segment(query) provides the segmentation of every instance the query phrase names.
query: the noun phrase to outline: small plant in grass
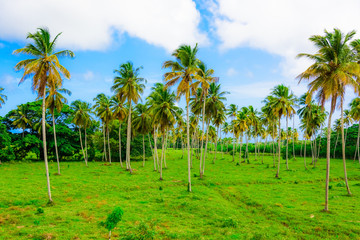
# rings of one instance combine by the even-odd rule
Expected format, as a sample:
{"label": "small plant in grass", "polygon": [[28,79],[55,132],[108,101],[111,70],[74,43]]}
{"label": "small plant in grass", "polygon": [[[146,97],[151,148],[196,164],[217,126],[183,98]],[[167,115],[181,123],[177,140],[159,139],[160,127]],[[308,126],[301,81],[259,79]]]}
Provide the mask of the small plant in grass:
{"label": "small plant in grass", "polygon": [[103,225],[109,232],[109,240],[111,239],[111,232],[121,220],[122,219],[123,211],[120,207],[116,207],[111,214],[109,214],[105,222],[103,223],[102,221],[101,225]]}
{"label": "small plant in grass", "polygon": [[37,208],[36,214],[43,214],[44,212],[43,208],[42,207],[38,207],[40,208]]}
{"label": "small plant in grass", "polygon": [[226,219],[222,220],[222,225],[220,226],[224,227],[227,227],[236,228],[238,224],[237,221],[231,218]]}

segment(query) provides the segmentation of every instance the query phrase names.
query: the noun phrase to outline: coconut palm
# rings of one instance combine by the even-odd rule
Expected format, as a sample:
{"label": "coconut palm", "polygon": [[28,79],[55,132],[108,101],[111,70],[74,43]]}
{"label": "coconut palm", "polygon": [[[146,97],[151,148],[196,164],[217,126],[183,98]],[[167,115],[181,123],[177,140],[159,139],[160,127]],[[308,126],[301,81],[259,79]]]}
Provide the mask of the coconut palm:
{"label": "coconut palm", "polygon": [[[92,119],[90,114],[91,112],[91,106],[89,103],[81,101],[82,100],[76,100],[70,104],[73,111],[72,116],[72,123],[74,123],[79,129],[79,133],[80,143],[83,154],[84,159],[86,166],[88,166],[87,145],[87,138],[86,131],[89,126],[90,126],[91,122]],[[84,128],[85,138],[85,151],[82,142],[81,128]]]}
{"label": "coconut palm", "polygon": [[123,101],[127,101],[129,107],[127,127],[127,135],[126,156],[126,160],[130,173],[132,172],[130,161],[130,152],[131,130],[131,119],[132,103],[133,101],[136,105],[140,99],[141,100],[140,96],[143,92],[145,87],[146,86],[142,83],[147,81],[143,78],[139,78],[140,71],[143,67],[134,68],[133,63],[129,61],[120,65],[119,69],[114,70],[114,73],[118,74],[118,76],[114,77],[114,83],[110,90],[114,91],[116,96]]}
{"label": "coconut palm", "polygon": [[171,87],[178,83],[176,94],[177,99],[180,99],[181,96],[185,96],[187,113],[187,132],[186,130],[187,137],[188,159],[188,191],[191,192],[191,170],[190,147],[190,132],[189,107],[190,97],[195,91],[196,87],[194,84],[194,79],[198,78],[198,65],[199,61],[196,56],[198,49],[197,45],[193,48],[188,45],[182,45],[172,53],[172,56],[176,58],[175,62],[171,60],[163,62],[163,68],[170,68],[170,71],[164,74],[164,78],[167,87]]}
{"label": "coconut palm", "polygon": [[47,184],[49,201],[52,202],[51,193],[47,154],[46,138],[45,115],[46,110],[45,97],[46,92],[45,90],[47,85],[51,85],[57,82],[61,87],[62,80],[61,75],[68,79],[70,78],[70,73],[65,67],[60,64],[58,57],[65,56],[74,57],[73,51],[65,50],[55,52],[56,41],[61,33],[59,33],[52,41],[48,29],[44,28],[39,28],[37,32],[33,34],[28,32],[27,39],[31,39],[34,43],[30,43],[23,48],[18,49],[13,52],[15,54],[26,54],[32,57],[29,59],[23,60],[16,64],[15,69],[19,71],[23,69],[24,73],[19,83],[20,84],[29,78],[32,78],[32,89],[37,92],[38,96],[43,98],[42,107],[42,127],[44,158],[47,180]]}
{"label": "coconut palm", "polygon": [[248,116],[245,111],[241,110],[240,112],[239,110],[236,116],[236,118],[234,121],[234,127],[241,137],[240,143],[239,160],[239,165],[241,164],[241,160],[242,138],[243,134],[248,130],[248,122],[249,124]]}
{"label": "coconut palm", "polygon": [[360,98],[358,97],[356,98],[354,98],[349,105],[351,109],[350,108],[350,113],[353,119],[358,122],[358,128],[357,141],[355,153],[354,158],[354,162],[357,155],[358,156],[359,164],[360,162],[359,143],[360,131]]}
{"label": "coconut palm", "polygon": [[[213,164],[215,164],[216,158],[217,149],[218,139],[222,140],[221,139],[221,130],[220,127],[226,120],[226,116],[224,111],[219,111],[213,120],[213,122],[215,126],[217,129],[217,134],[219,134],[220,136],[219,136],[220,138],[216,137],[215,140],[215,152],[213,162]],[[221,146],[221,153],[222,151],[222,144]]]}
{"label": "coconut palm", "polygon": [[31,119],[29,106],[26,104],[22,104],[16,107],[18,108],[11,112],[11,114],[9,118],[13,120],[12,125],[13,125],[17,128],[21,128],[22,130],[22,137],[24,137],[25,131],[27,128],[32,126],[32,121]]}
{"label": "coconut palm", "polygon": [[[325,36],[316,35],[309,38],[310,41],[314,44],[317,49],[316,54],[299,54],[298,57],[305,57],[313,61],[313,64],[297,77],[300,81],[304,80],[311,81],[308,85],[309,89],[308,92],[310,97],[317,92],[316,96],[322,107],[328,99],[331,101],[330,106],[330,112],[328,117],[327,138],[327,165],[325,191],[325,206],[324,210],[328,212],[328,199],[330,168],[330,148],[331,126],[331,119],[338,100],[340,99],[340,104],[343,105],[344,94],[346,86],[352,86],[358,93],[358,83],[354,80],[360,78],[360,65],[354,61],[354,56],[348,44],[348,43],[355,34],[355,31],[351,31],[345,35],[338,29],[334,29],[334,32],[329,32],[325,30]],[[346,164],[345,160],[343,158],[345,181],[347,186],[348,194],[351,194],[347,181]]]}
{"label": "coconut palm", "polygon": [[111,109],[113,113],[113,117],[119,121],[119,159],[121,166],[122,168],[123,166],[122,162],[121,149],[121,125],[127,116],[128,112],[126,107],[124,106],[124,102],[116,96],[112,96],[110,100]]}
{"label": "coconut palm", "polygon": [[[230,104],[228,111],[227,109],[227,114],[232,120],[233,122],[235,118],[238,110],[238,107],[234,104]],[[235,155],[234,155],[236,150],[235,141],[235,131],[234,126],[236,125],[232,124],[233,141],[233,163],[235,160]]]}
{"label": "coconut palm", "polygon": [[0,87],[0,109],[4,103],[5,105],[5,100],[7,100],[7,96],[1,93],[4,91],[4,88]]}
{"label": "coconut palm", "polygon": [[149,133],[152,127],[152,117],[149,112],[148,110],[148,106],[138,103],[135,107],[135,116],[132,123],[133,127],[136,131],[138,133],[142,135],[143,139],[143,168],[145,165],[145,135]]}
{"label": "coconut palm", "polygon": [[53,125],[54,139],[56,156],[57,160],[58,170],[58,175],[60,175],[60,168],[58,151],[57,144],[56,132],[55,117],[55,109],[57,113],[60,113],[63,107],[64,102],[66,105],[67,101],[67,100],[63,94],[71,95],[71,91],[67,89],[63,88],[60,87],[58,83],[57,84],[56,82],[51,85],[49,85],[47,90],[46,91],[46,96],[47,94],[46,101],[46,105],[50,112],[52,116]]}

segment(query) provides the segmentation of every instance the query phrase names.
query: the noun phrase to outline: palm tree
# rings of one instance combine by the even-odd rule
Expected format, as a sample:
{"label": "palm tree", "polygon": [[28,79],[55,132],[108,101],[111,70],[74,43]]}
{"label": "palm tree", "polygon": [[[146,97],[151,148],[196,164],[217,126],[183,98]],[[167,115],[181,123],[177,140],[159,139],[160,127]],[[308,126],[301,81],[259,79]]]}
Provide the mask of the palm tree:
{"label": "palm tree", "polygon": [[[87,167],[88,160],[87,151],[87,143],[86,130],[89,126],[91,122],[91,115],[90,117],[91,110],[91,106],[89,103],[81,101],[82,100],[76,100],[70,104],[73,111],[72,116],[72,123],[74,123],[79,129],[79,133],[80,143],[83,154],[84,160]],[[82,142],[81,129],[82,126],[84,128],[85,138],[85,150],[84,150]]]}
{"label": "palm tree", "polygon": [[350,113],[353,119],[358,122],[358,128],[357,141],[355,153],[354,158],[354,162],[357,154],[359,162],[360,163],[359,143],[360,131],[360,98],[358,97],[352,100],[350,104],[351,110],[350,108]]}
{"label": "palm tree", "polygon": [[174,126],[178,117],[177,107],[175,104],[176,97],[174,93],[171,93],[163,84],[158,84],[157,87],[151,95],[151,99],[152,99],[151,103],[152,107],[150,108],[153,118],[153,124],[159,127],[162,134],[162,152],[160,164],[160,180],[163,180],[162,169],[163,164],[165,156],[165,143],[166,139],[167,131]]}
{"label": "palm tree", "polygon": [[5,105],[5,100],[7,100],[7,96],[1,93],[4,91],[4,88],[0,87],[0,109],[4,103]]}
{"label": "palm tree", "polygon": [[60,175],[60,168],[58,151],[57,144],[56,132],[55,121],[55,110],[59,113],[61,112],[64,102],[66,105],[67,101],[67,99],[61,94],[66,94],[71,95],[71,91],[67,89],[63,88],[60,87],[58,83],[54,83],[53,85],[49,85],[48,89],[46,91],[46,96],[47,94],[46,101],[46,105],[50,112],[52,116],[53,125],[54,137],[55,149],[57,161],[58,169],[58,175]]}
{"label": "palm tree", "polygon": [[163,68],[170,68],[170,71],[164,74],[164,78],[167,87],[171,87],[178,83],[178,87],[176,92],[176,96],[178,100],[184,95],[186,100],[187,118],[187,137],[188,159],[188,191],[191,192],[191,170],[190,147],[190,134],[189,107],[190,95],[195,92],[196,87],[193,83],[194,79],[198,78],[198,65],[199,61],[196,56],[198,49],[197,45],[193,48],[188,45],[182,45],[171,54],[177,59],[174,61],[170,60],[163,63]]}
{"label": "palm tree", "polygon": [[288,117],[290,113],[289,112],[290,107],[293,103],[292,99],[293,97],[292,92],[291,94],[289,88],[281,84],[276,86],[272,89],[271,95],[266,98],[265,101],[266,104],[268,109],[272,112],[272,115],[276,116],[278,121],[279,130],[278,139],[278,166],[276,176],[276,178],[279,178],[280,165],[281,147],[281,118],[284,116]]}
{"label": "palm tree", "polygon": [[245,111],[244,112],[243,109],[237,113],[236,118],[234,121],[234,128],[238,131],[240,136],[241,136],[240,146],[239,157],[239,166],[241,163],[241,156],[242,150],[241,152],[242,146],[242,141],[243,135],[248,129],[248,116]]}
{"label": "palm tree", "polygon": [[[334,32],[329,32],[325,30],[325,36],[316,35],[309,38],[318,50],[316,54],[299,54],[298,57],[305,57],[313,61],[314,63],[298,76],[299,81],[306,80],[310,81],[308,93],[311,97],[314,93],[318,93],[316,96],[322,107],[327,100],[331,100],[330,111],[328,118],[327,137],[327,167],[326,174],[325,197],[325,206],[324,210],[328,212],[328,198],[330,167],[330,148],[331,126],[331,119],[336,106],[337,101],[340,97],[342,106],[345,90],[345,86],[352,86],[358,92],[358,84],[354,79],[355,76],[358,80],[360,76],[360,66],[354,61],[354,57],[348,43],[355,34],[355,30],[345,35],[338,29],[334,29]],[[343,160],[345,180],[347,187],[348,193],[351,194],[347,181],[346,164],[344,158]]]}
{"label": "palm tree", "polygon": [[143,168],[145,165],[145,135],[149,133],[151,129],[152,125],[151,124],[152,120],[152,116],[149,114],[148,107],[145,105],[138,103],[135,107],[135,116],[133,120],[132,124],[135,130],[143,136]]}
{"label": "palm tree", "polygon": [[119,121],[119,160],[122,168],[123,166],[122,162],[121,149],[121,126],[122,122],[126,119],[127,115],[128,114],[127,109],[124,105],[123,101],[116,96],[112,96],[110,100],[111,109],[113,113],[113,117]]}
{"label": "palm tree", "polygon": [[47,85],[51,85],[57,82],[61,87],[62,80],[61,75],[68,79],[70,78],[70,74],[68,70],[59,63],[58,57],[65,56],[75,57],[72,51],[66,50],[55,52],[56,41],[61,33],[59,33],[52,41],[48,29],[44,28],[39,28],[37,32],[33,34],[28,32],[27,38],[33,40],[35,44],[30,43],[23,48],[18,49],[13,52],[15,54],[23,53],[31,56],[33,58],[23,60],[16,64],[15,69],[18,71],[23,69],[24,73],[19,83],[20,84],[30,77],[33,80],[32,89],[38,93],[38,97],[43,97],[42,108],[42,132],[43,138],[44,158],[47,180],[47,184],[49,201],[52,202],[48,164],[47,154],[46,137],[45,114],[46,110],[45,97],[46,92],[45,90]]}
{"label": "palm tree", "polygon": [[[217,128],[217,132],[220,136],[219,140],[220,139],[221,140],[221,131],[220,127],[226,120],[226,116],[224,111],[219,111],[213,120],[213,122],[216,128]],[[215,152],[213,162],[214,165],[216,160],[217,146],[218,142],[218,138],[216,136],[215,141]],[[224,145],[221,145],[221,153],[222,151],[222,146]]]}
{"label": "palm tree", "polygon": [[110,139],[109,134],[110,136],[109,125],[110,125],[112,120],[113,120],[113,114],[111,106],[110,98],[104,94],[102,93],[101,93],[94,99],[97,103],[93,106],[96,111],[97,116],[101,119],[105,126],[105,132],[107,136],[108,146],[108,150],[109,162],[111,165],[111,154]]}
{"label": "palm tree", "polygon": [[[234,104],[230,104],[227,115],[232,119],[233,122],[235,118],[238,110],[238,107]],[[235,160],[235,155],[234,155],[236,150],[235,141],[235,133],[234,124],[232,124],[233,140],[233,163]]]}
{"label": "palm tree", "polygon": [[10,119],[15,120],[11,123],[17,128],[21,128],[22,130],[22,137],[24,137],[25,131],[25,129],[32,126],[32,122],[31,119],[29,106],[26,104],[22,104],[18,106],[17,105],[17,109],[11,112]]}
{"label": "palm tree", "polygon": [[127,101],[129,107],[127,129],[127,135],[126,156],[126,160],[130,173],[132,172],[130,161],[130,152],[131,130],[131,119],[132,103],[133,101],[136,105],[140,99],[141,100],[140,94],[142,94],[144,90],[145,86],[142,82],[146,82],[145,78],[139,78],[140,71],[143,67],[134,68],[133,64],[129,61],[120,65],[119,69],[114,70],[114,73],[118,74],[118,76],[114,77],[114,84],[110,89],[115,92],[116,96],[123,101]]}

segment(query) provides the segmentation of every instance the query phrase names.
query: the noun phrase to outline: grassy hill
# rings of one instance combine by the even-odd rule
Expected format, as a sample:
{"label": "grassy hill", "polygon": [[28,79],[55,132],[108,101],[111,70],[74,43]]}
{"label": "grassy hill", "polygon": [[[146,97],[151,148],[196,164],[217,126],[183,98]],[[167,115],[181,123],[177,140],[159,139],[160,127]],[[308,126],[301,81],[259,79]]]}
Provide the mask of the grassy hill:
{"label": "grassy hill", "polygon": [[358,162],[348,161],[348,173],[350,186],[353,196],[348,198],[343,178],[342,160],[332,160],[331,173],[329,213],[322,212],[324,199],[325,183],[325,159],[320,159],[317,168],[304,171],[303,158],[289,161],[290,171],[285,171],[285,164],[281,165],[280,179],[274,179],[276,169],[272,168],[272,156],[265,156],[264,160],[265,164],[251,156],[250,164],[244,163],[239,166],[232,162],[232,156],[217,154],[217,163],[211,164],[213,154],[208,155],[204,179],[198,179],[198,160],[194,158],[192,175],[193,193],[186,192],[187,167],[186,158],[181,158],[181,151],[169,150],[167,161],[168,169],[163,170],[164,181],[159,181],[159,174],[153,171],[152,159],[147,160],[145,168],[141,167],[141,161],[131,163],[136,172],[131,175],[115,163],[110,166],[101,162],[90,162],[87,169],[83,163],[77,162],[72,163],[66,162],[61,163],[62,176],[56,175],[56,163],[50,163],[52,194],[55,205],[47,206],[46,180],[43,162],[33,163],[6,163],[0,166],[0,239],[106,239],[109,233],[100,224],[115,207],[120,206],[124,211],[123,220],[113,232],[113,239],[360,239],[360,166]]}

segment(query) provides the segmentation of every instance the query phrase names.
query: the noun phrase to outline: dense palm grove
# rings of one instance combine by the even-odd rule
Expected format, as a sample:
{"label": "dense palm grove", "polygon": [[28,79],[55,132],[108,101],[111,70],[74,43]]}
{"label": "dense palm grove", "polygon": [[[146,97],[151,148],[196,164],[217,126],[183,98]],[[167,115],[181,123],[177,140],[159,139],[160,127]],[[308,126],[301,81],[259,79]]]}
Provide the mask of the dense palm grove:
{"label": "dense palm grove", "polygon": [[[120,162],[121,166],[132,174],[131,160],[142,161],[143,166],[151,163],[160,180],[167,178],[163,174],[163,168],[171,167],[171,162],[166,161],[166,152],[168,148],[183,149],[183,158],[187,160],[188,191],[191,191],[192,166],[198,163],[200,167],[199,175],[201,179],[206,173],[207,155],[210,151],[215,154],[210,163],[216,164],[217,154],[231,154],[234,166],[257,161],[274,167],[274,176],[280,178],[282,158],[287,170],[291,168],[291,160],[304,159],[304,168],[315,167],[320,156],[327,158],[325,211],[328,210],[328,188],[330,169],[330,158],[342,158],[347,192],[351,195],[346,174],[346,158],[360,161],[359,146],[360,121],[360,98],[352,99],[350,106],[344,106],[345,89],[350,89],[359,94],[360,60],[360,40],[351,40],[356,32],[351,32],[345,35],[335,28],[333,32],[325,32],[324,36],[317,35],[310,38],[317,49],[316,54],[299,54],[298,57],[306,57],[314,63],[298,76],[299,82],[308,81],[309,91],[301,96],[295,96],[289,88],[283,85],[274,86],[269,96],[265,97],[262,109],[256,109],[252,106],[241,106],[234,104],[225,105],[227,92],[221,91],[221,85],[213,70],[197,58],[198,46],[183,45],[174,51],[171,60],[164,62],[162,66],[166,71],[164,75],[164,83],[158,83],[153,86],[148,97],[144,98],[142,94],[146,86],[146,80],[141,75],[141,67],[136,67],[130,62],[123,63],[114,72],[114,79],[111,87],[112,97],[99,92],[91,103],[78,100],[68,104],[66,97],[72,93],[62,86],[62,77],[70,78],[70,74],[64,66],[60,65],[58,57],[73,57],[74,53],[66,49],[56,53],[54,47],[58,34],[52,41],[48,29],[40,29],[34,34],[28,34],[28,38],[34,41],[23,48],[14,51],[15,54],[26,54],[32,57],[18,63],[14,68],[24,71],[20,83],[28,79],[32,80],[32,85],[40,100],[22,104],[1,118],[0,129],[0,159],[4,161],[34,159],[42,159],[45,163],[49,200],[52,201],[48,165],[48,160],[57,161],[59,176],[61,172],[61,161],[83,161],[86,167],[90,161]],[[332,117],[335,109],[340,109],[340,117],[332,126]],[[273,163],[264,163],[263,159],[264,154],[273,154]],[[0,106],[5,103],[4,89],[0,87]],[[185,111],[175,103],[181,99],[185,100]],[[300,118],[300,125],[295,127],[295,115]],[[311,156],[313,160],[307,164],[305,156]],[[330,109],[325,109],[325,103],[330,101]],[[253,153],[254,158],[250,161],[249,153]]]}

